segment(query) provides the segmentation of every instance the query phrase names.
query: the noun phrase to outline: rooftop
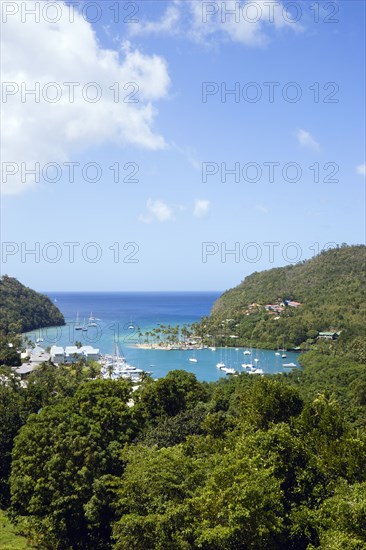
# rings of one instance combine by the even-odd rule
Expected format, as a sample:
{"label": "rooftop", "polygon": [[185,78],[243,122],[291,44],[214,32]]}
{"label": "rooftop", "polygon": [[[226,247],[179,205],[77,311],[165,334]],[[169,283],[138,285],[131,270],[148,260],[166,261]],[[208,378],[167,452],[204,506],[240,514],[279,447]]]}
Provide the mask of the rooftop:
{"label": "rooftop", "polygon": [[51,354],[53,355],[64,354],[64,349],[63,347],[54,345],[54,346],[51,347]]}
{"label": "rooftop", "polygon": [[25,363],[20,366],[14,369],[16,373],[21,375],[23,374],[27,374],[33,371],[38,365],[27,363]]}

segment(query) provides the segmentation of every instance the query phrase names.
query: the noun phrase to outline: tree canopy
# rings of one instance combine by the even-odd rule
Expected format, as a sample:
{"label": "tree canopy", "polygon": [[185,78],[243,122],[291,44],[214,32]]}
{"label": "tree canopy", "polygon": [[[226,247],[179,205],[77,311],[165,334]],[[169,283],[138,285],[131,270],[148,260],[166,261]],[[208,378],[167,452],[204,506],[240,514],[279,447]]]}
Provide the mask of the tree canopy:
{"label": "tree canopy", "polygon": [[252,377],[246,374],[212,383],[200,383],[193,374],[175,370],[157,381],[147,378],[136,392],[128,381],[90,379],[91,370],[79,371],[73,367],[45,367],[33,373],[26,388],[15,382],[1,386],[0,403],[3,408],[0,450],[8,468],[1,470],[4,505],[9,506],[9,483],[12,515],[33,545],[41,549],[188,549],[227,550],[231,548],[309,550],[317,548],[366,548],[364,487],[366,482],[366,432],[363,420],[366,405],[345,398],[346,386],[344,379],[333,376],[332,367],[324,368],[323,378],[316,374],[316,361],[331,362],[333,356],[312,352],[306,358],[304,372],[280,376]]}
{"label": "tree canopy", "polygon": [[[328,250],[311,259],[297,264],[254,273],[245,278],[243,282],[234,288],[225,292],[214,305],[209,318],[204,318],[196,328],[197,333],[203,336],[210,335],[209,342],[214,336],[217,344],[233,345],[232,335],[236,335],[235,345],[239,344],[273,348],[280,346],[292,347],[314,342],[319,332],[332,330],[341,332],[341,340],[350,340],[364,333],[364,322],[366,311],[365,289],[366,285],[366,246],[344,246]],[[284,304],[282,311],[267,311],[264,306]],[[289,301],[295,301],[301,304],[295,308],[287,305]]]}
{"label": "tree canopy", "polygon": [[5,275],[0,278],[0,298],[1,308],[0,333],[5,335],[25,332],[44,327],[64,325],[65,321],[62,314],[49,298],[21,284],[17,279]]}

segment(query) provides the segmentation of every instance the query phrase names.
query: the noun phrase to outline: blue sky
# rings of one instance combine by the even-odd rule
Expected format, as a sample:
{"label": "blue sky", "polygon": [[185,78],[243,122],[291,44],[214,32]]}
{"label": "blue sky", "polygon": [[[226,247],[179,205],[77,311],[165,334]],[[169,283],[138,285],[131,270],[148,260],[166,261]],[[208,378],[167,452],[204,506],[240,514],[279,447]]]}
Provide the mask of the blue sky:
{"label": "blue sky", "polygon": [[[2,271],[38,290],[222,290],[234,286],[251,272],[306,259],[324,247],[364,242],[365,174],[365,5],[363,1],[331,2],[207,2],[188,1],[100,2],[80,2],[76,8],[59,1],[35,16],[22,11],[23,1],[17,13],[3,12],[3,74],[2,199]],[[39,102],[24,91],[35,88],[39,81]],[[77,83],[73,103],[66,82]],[[39,181],[24,172],[36,165]],[[58,181],[53,182],[52,165],[59,167]],[[69,163],[74,163],[75,177],[71,182]],[[100,180],[93,182],[95,168],[97,164]],[[118,164],[118,182],[113,179]],[[99,89],[100,99],[92,101]]]}

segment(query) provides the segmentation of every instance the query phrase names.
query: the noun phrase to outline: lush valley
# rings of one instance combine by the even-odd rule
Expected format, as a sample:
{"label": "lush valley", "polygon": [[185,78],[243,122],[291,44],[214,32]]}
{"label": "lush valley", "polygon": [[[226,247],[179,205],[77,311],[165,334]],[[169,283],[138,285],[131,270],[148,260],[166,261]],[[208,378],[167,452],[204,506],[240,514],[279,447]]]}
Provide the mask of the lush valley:
{"label": "lush valley", "polygon": [[[177,370],[156,381],[146,375],[137,389],[130,380],[99,379],[97,363],[77,362],[69,366],[44,364],[32,372],[24,383],[9,366],[0,367],[0,505],[25,539],[11,531],[9,520],[2,516],[10,542],[6,549],[28,546],[44,550],[229,550],[238,547],[252,550],[366,550],[366,343],[361,322],[363,307],[361,285],[364,247],[349,247],[329,252],[298,266],[256,274],[218,300],[211,317],[195,328],[204,338],[211,338],[215,328],[227,326],[224,338],[228,338],[237,324],[245,341],[245,328],[249,318],[254,330],[259,315],[258,337],[269,345],[277,339],[272,317],[279,317],[277,325],[283,328],[305,324],[307,332],[335,327],[341,331],[339,339],[318,341],[315,336],[306,335],[311,350],[300,357],[303,370],[296,369],[287,375],[252,376],[246,373],[221,379],[214,383],[199,382],[193,373]],[[241,317],[247,305],[295,300],[302,304],[295,307],[285,305],[278,316],[263,310]],[[210,323],[211,337],[205,336]]]}

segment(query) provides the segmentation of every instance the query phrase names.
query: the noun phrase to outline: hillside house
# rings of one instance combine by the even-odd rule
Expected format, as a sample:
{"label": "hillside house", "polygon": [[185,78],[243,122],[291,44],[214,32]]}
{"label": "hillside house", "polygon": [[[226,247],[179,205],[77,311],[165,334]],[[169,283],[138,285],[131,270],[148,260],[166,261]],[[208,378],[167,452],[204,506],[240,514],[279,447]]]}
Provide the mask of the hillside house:
{"label": "hillside house", "polygon": [[328,331],[324,331],[326,332],[319,332],[318,337],[318,339],[327,340],[335,340],[337,339],[339,335],[338,332]]}

